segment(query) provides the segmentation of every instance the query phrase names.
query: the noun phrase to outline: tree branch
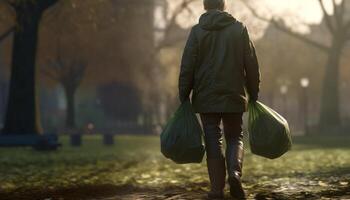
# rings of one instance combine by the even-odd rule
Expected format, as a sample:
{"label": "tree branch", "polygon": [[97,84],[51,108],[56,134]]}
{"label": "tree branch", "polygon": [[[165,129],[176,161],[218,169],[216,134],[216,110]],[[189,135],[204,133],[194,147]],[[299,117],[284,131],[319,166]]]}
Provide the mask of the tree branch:
{"label": "tree branch", "polygon": [[350,35],[350,19],[345,25],[344,29],[346,33],[346,35]]}
{"label": "tree branch", "polygon": [[[169,41],[168,43],[167,39],[171,33],[172,29],[176,24],[177,17],[185,10],[188,10],[191,14],[192,12],[192,10],[187,6],[193,2],[197,0],[183,0],[181,4],[177,7],[170,18],[166,24],[166,27],[163,29],[162,30],[164,33],[164,39],[156,46],[155,50],[156,54],[163,48],[167,46],[169,46]],[[175,40],[177,41],[173,41],[172,44],[178,41],[180,40]]]}
{"label": "tree branch", "polygon": [[275,26],[274,27],[283,32],[297,39],[310,45],[315,47],[324,52],[328,52],[330,48],[330,47],[327,46],[323,44],[313,40],[302,34],[294,31],[292,30],[283,23],[280,23],[281,20],[277,20],[272,18],[270,19],[265,17],[261,15],[253,8],[246,2],[242,0],[242,1],[251,12],[256,18],[271,24]]}
{"label": "tree branch", "polygon": [[[331,17],[326,10],[325,6],[323,2],[323,0],[318,0],[319,3],[321,8],[324,15],[324,18],[327,26],[331,34],[335,35],[335,28],[332,23],[332,19]],[[335,6],[337,5],[334,5],[334,12],[335,10]]]}
{"label": "tree branch", "polygon": [[341,4],[339,6],[340,9],[339,10],[343,17],[344,17],[346,10],[346,1],[344,0],[342,0]]}
{"label": "tree branch", "polygon": [[335,0],[332,0],[334,8],[334,14],[338,28],[340,28],[340,29],[344,26],[343,21],[344,23],[344,16],[346,11],[344,10],[346,9],[345,6],[345,0],[343,0],[338,6]]}
{"label": "tree branch", "polygon": [[43,11],[49,8],[58,2],[58,0],[36,0],[39,2],[37,2],[40,9]]}
{"label": "tree branch", "polygon": [[10,27],[7,31],[6,31],[2,34],[0,36],[0,43],[4,40],[15,30],[15,26]]}
{"label": "tree branch", "polygon": [[3,0],[4,3],[7,3],[5,4],[11,7],[15,10],[18,8],[18,2],[14,0]]}
{"label": "tree branch", "polygon": [[331,48],[321,43],[315,41],[302,34],[295,32],[291,30],[287,27],[286,26],[281,24],[274,20],[271,21],[271,22],[276,28],[285,33],[299,40],[317,48],[327,53],[330,49]]}
{"label": "tree branch", "polygon": [[50,79],[54,81],[55,81],[59,82],[59,78],[55,75],[57,74],[51,72],[51,71],[47,69],[43,69],[42,68],[41,73]]}

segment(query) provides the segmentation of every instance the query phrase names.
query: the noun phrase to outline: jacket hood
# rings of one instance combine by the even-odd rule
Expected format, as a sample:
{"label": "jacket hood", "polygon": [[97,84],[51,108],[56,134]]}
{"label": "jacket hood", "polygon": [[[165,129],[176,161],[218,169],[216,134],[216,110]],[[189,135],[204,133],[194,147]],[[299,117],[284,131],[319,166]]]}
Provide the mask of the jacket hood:
{"label": "jacket hood", "polygon": [[200,27],[204,29],[205,30],[219,30],[224,28],[228,26],[237,21],[233,16],[226,12],[221,11],[217,10],[211,10],[209,11],[208,11],[201,16],[199,22]]}

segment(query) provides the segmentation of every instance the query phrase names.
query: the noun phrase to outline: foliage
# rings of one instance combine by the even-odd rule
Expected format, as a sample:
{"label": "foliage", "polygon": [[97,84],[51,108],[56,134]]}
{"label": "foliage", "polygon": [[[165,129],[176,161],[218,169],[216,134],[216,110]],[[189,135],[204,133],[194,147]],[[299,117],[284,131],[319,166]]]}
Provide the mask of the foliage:
{"label": "foliage", "polygon": [[[150,194],[158,189],[158,194],[167,194],[164,190],[159,191],[159,188],[176,188],[189,193],[196,191],[203,191],[208,189],[208,180],[206,172],[205,163],[188,165],[177,165],[166,159],[160,154],[158,137],[140,136],[118,136],[114,147],[104,147],[99,136],[84,137],[84,145],[80,148],[69,147],[67,138],[61,138],[64,145],[62,149],[56,152],[37,152],[27,148],[5,149],[0,149],[0,195],[16,196],[17,200],[26,195],[31,194],[34,200],[35,195],[43,194],[42,198],[50,194],[55,194],[61,197],[69,196],[68,188],[95,188],[96,192],[100,195],[109,195],[108,190],[112,188],[114,192],[122,192],[129,194],[133,193],[126,188],[139,188],[139,191],[145,191]],[[338,191],[346,190],[350,183],[350,138],[327,138],[311,137],[309,138],[295,138],[294,149],[283,157],[273,161],[255,156],[246,151],[244,170],[244,185],[250,195],[275,195],[290,196],[307,195],[315,196],[319,195],[326,196]],[[80,193],[75,189],[77,194],[84,195],[84,192],[90,194],[88,190]]]}

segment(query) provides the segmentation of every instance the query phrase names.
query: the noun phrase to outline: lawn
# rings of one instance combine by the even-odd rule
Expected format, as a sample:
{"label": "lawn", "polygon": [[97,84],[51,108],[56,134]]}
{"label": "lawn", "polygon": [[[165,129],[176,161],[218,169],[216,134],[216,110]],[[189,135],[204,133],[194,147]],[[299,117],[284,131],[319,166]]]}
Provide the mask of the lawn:
{"label": "lawn", "polygon": [[[28,148],[0,148],[0,199],[107,199],[111,200],[118,199],[201,199],[209,187],[205,164],[178,165],[164,158],[159,151],[159,138],[152,136],[116,136],[116,145],[109,147],[103,146],[100,136],[90,136],[84,138],[84,145],[78,148],[68,146],[68,137],[60,137],[63,147],[55,152],[38,152]],[[247,146],[244,168],[244,185],[251,199],[319,199],[350,198],[350,137],[316,137],[294,137],[294,149],[281,158],[274,160],[265,159],[251,154]]]}

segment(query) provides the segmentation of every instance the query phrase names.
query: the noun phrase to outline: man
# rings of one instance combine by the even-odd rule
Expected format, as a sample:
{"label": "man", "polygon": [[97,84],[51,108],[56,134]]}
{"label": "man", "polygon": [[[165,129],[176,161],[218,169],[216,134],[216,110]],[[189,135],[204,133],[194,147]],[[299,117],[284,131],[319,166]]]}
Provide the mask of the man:
{"label": "man", "polygon": [[[247,103],[248,99],[246,93],[248,93],[249,101],[256,101],[258,98],[260,79],[259,67],[254,47],[251,41],[246,27],[229,14],[224,12],[226,4],[225,0],[204,0],[204,7],[206,11],[200,18],[199,23],[193,27],[189,36],[183,55],[179,80],[179,94],[181,102],[185,101],[189,96],[192,90],[192,104],[196,112],[200,114],[205,136],[208,172],[211,184],[211,190],[208,194],[209,199],[219,199],[223,198],[223,191],[225,186],[226,168],[227,170],[231,196],[238,199],[245,199],[245,194],[241,184],[243,153],[242,115],[247,109]],[[227,141],[225,156],[222,151],[222,135],[220,127],[221,120],[223,123],[225,140]]]}

